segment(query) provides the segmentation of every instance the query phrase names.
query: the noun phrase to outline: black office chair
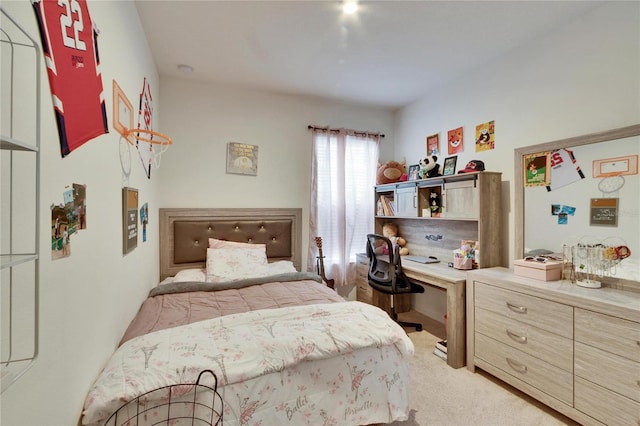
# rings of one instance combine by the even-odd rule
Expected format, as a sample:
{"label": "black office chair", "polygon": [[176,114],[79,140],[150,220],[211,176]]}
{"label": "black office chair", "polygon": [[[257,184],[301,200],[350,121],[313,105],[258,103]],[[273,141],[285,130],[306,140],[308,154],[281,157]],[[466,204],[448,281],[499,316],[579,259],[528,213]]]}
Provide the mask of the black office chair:
{"label": "black office chair", "polygon": [[409,280],[407,276],[403,273],[399,251],[400,247],[395,245],[385,236],[374,234],[367,234],[367,255],[369,259],[368,283],[374,289],[382,293],[390,295],[390,306],[392,319],[402,326],[413,327],[418,331],[422,331],[422,324],[409,322],[399,321],[395,308],[394,296],[397,294],[418,293],[424,293],[424,288],[420,285]]}

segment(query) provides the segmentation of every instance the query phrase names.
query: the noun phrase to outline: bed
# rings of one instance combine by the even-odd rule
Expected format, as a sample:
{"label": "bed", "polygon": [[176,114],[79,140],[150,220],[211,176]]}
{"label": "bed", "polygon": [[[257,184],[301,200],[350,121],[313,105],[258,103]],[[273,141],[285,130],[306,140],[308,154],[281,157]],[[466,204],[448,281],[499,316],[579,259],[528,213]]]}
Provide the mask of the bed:
{"label": "bed", "polygon": [[[409,409],[408,380],[408,357],[413,355],[413,345],[402,328],[376,307],[358,302],[348,302],[326,286],[316,273],[301,272],[301,209],[160,209],[160,284],[152,290],[126,331],[118,347],[92,386],[85,401],[82,425],[101,425],[125,402],[158,388],[195,382],[202,371],[211,369],[218,379],[217,388],[223,402],[223,421],[225,425],[369,425],[408,419]],[[145,418],[151,425],[154,412]]]}

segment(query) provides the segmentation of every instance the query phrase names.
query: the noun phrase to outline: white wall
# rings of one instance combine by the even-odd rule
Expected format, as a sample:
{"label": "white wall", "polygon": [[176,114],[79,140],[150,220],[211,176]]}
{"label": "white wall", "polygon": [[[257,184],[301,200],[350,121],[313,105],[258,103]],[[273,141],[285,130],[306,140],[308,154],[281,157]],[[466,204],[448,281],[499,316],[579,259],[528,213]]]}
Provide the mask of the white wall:
{"label": "white wall", "polygon": [[[149,203],[151,217],[147,243],[139,239],[138,248],[124,257],[122,253],[121,189],[123,185],[119,157],[119,135],[114,132],[97,137],[62,159],[60,155],[59,144],[45,64],[42,59],[42,101],[40,248],[40,353],[36,364],[19,380],[1,395],[1,425],[72,425],[77,423],[87,391],[116,345],[149,289],[158,279],[158,248],[157,213],[160,196],[159,176],[148,180],[138,160],[134,161],[129,185],[139,190],[140,201]],[[112,110],[112,80],[116,79],[134,105],[135,112],[144,77],[149,78],[155,103],[154,125],[160,126],[160,109],[159,80],[133,2],[88,2],[90,15],[100,30],[99,45],[103,85],[110,129]],[[53,261],[50,254],[51,236],[47,233],[51,226],[50,204],[60,203],[66,186],[74,183],[87,184],[87,228],[71,236],[71,254],[69,258]],[[2,8],[15,19],[35,38],[40,40],[31,1],[2,1]]]}
{"label": "white wall", "polygon": [[[306,263],[308,236],[308,210],[310,195],[311,132],[307,129],[308,125],[339,127],[383,132],[386,136],[381,143],[381,156],[390,160],[393,138],[393,115],[389,110],[362,107],[333,102],[317,98],[284,95],[219,85],[190,82],[167,78],[161,78],[161,89],[163,104],[163,130],[174,138],[174,145],[162,158],[162,207],[241,207],[266,208],[283,207],[303,209],[303,270]],[[257,176],[225,174],[227,142],[240,142],[259,146],[258,171]]]}
{"label": "white wall", "polygon": [[[417,160],[425,155],[425,136],[440,132],[442,159],[446,156],[446,131],[464,125],[465,149],[458,157],[458,169],[472,159],[483,160],[488,170],[503,172],[504,266],[511,265],[514,257],[514,189],[518,184],[513,182],[514,168],[514,148],[636,124],[640,122],[640,2],[608,2],[607,4],[580,18],[541,36],[503,57],[491,62],[447,86],[398,111],[396,123],[395,155]],[[495,150],[476,153],[473,142],[476,124],[495,119]],[[443,317],[443,294],[430,290],[416,298],[415,308],[436,318]]]}

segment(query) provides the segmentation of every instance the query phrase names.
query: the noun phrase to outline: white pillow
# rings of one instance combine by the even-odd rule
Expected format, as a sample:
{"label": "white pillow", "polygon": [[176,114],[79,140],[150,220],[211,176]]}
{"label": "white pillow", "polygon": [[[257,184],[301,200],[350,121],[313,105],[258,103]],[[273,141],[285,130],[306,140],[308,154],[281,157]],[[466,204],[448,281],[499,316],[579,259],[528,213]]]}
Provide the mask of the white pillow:
{"label": "white pillow", "polygon": [[223,249],[207,249],[206,280],[210,282],[232,281],[246,278],[261,277],[266,275],[268,266],[265,250],[257,250],[254,248],[227,248]]}
{"label": "white pillow", "polygon": [[182,282],[191,281],[204,282],[206,278],[206,271],[200,267],[196,269],[187,269],[179,271],[174,277],[173,282]]}
{"label": "white pillow", "polygon": [[158,284],[159,286],[162,285],[169,284],[173,282],[174,282],[174,277],[167,277]]}
{"label": "white pillow", "polygon": [[207,241],[209,242],[209,248],[215,249],[224,248],[250,248],[266,250],[265,244],[258,244],[237,242],[222,240],[211,238]]}
{"label": "white pillow", "polygon": [[274,261],[276,262],[269,263],[267,269],[267,273],[270,275],[274,275],[286,273],[297,272],[297,270],[291,261]]}

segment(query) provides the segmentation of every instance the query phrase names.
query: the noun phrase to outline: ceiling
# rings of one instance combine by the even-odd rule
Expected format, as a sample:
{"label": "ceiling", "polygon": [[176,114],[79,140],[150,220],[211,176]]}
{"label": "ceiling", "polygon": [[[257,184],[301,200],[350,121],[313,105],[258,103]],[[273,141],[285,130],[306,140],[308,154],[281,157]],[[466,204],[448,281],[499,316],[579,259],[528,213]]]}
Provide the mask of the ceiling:
{"label": "ceiling", "polygon": [[[339,1],[268,1],[233,1],[135,0],[136,6],[160,75],[205,82],[215,82],[284,93],[309,95],[392,109],[404,106],[427,94],[431,90],[478,68],[599,6],[604,2],[579,1],[361,1],[357,15],[342,15]],[[193,72],[187,75],[178,70],[179,63],[193,67]]]}

